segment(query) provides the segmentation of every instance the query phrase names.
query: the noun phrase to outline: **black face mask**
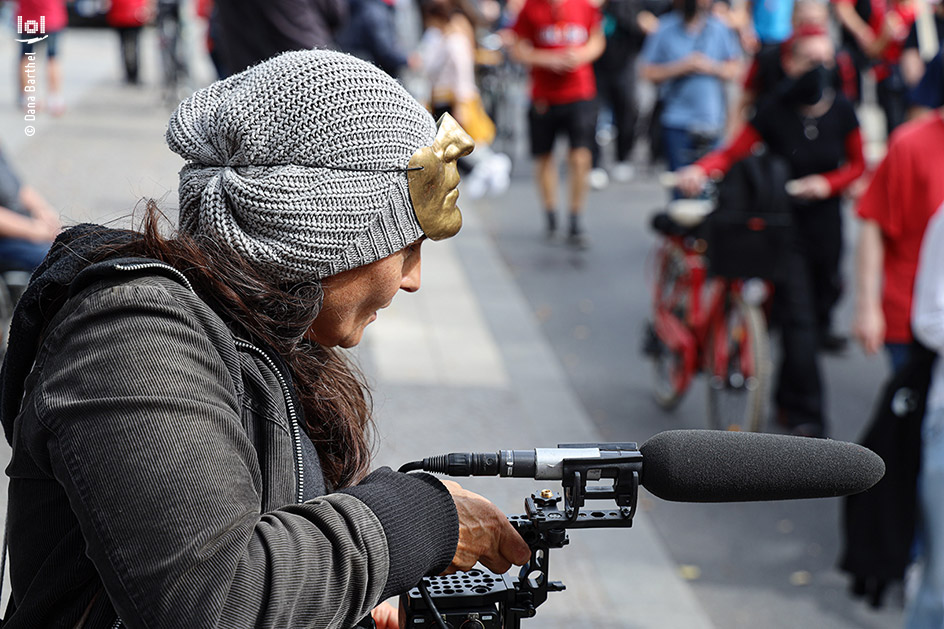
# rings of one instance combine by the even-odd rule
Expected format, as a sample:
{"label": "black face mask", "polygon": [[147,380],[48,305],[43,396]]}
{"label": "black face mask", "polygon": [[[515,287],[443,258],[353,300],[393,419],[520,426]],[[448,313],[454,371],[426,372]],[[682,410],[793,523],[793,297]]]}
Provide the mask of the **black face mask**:
{"label": "black face mask", "polygon": [[830,71],[822,65],[818,65],[799,77],[792,79],[786,79],[782,88],[782,98],[791,105],[800,106],[808,106],[813,105],[820,101],[826,88],[831,85]]}

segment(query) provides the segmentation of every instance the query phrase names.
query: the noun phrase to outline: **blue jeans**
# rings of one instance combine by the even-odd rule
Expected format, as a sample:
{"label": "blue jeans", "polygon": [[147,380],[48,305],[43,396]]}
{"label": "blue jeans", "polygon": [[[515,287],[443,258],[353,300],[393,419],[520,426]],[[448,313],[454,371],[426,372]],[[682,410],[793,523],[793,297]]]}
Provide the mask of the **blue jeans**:
{"label": "blue jeans", "polygon": [[893,374],[898,372],[904,365],[908,359],[910,343],[886,343],[885,348],[891,366],[891,370]]}
{"label": "blue jeans", "polygon": [[32,271],[42,263],[52,243],[38,243],[26,240],[11,238],[0,238],[0,270],[17,270]]}
{"label": "blue jeans", "polygon": [[931,409],[926,413],[922,427],[922,459],[918,482],[918,494],[921,523],[924,566],[918,590],[913,600],[909,602],[904,625],[906,629],[939,629],[944,626],[944,502],[941,498],[944,494],[944,408]]}
{"label": "blue jeans", "polygon": [[663,143],[668,169],[674,171],[693,163],[718,146],[720,136],[697,134],[685,129],[669,127],[663,127]]}

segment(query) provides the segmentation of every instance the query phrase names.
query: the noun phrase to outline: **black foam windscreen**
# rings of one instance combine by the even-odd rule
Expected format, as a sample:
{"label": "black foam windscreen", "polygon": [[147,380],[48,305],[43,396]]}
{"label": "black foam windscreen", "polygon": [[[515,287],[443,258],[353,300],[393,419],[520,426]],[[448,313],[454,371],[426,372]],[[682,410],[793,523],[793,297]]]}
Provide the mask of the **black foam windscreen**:
{"label": "black foam windscreen", "polygon": [[728,502],[797,499],[842,496],[866,491],[881,479],[885,471],[884,461],[871,450],[856,444],[834,440],[756,433],[702,430],[680,430],[658,433],[639,447],[643,456],[642,485],[652,493],[665,500],[687,502]]}

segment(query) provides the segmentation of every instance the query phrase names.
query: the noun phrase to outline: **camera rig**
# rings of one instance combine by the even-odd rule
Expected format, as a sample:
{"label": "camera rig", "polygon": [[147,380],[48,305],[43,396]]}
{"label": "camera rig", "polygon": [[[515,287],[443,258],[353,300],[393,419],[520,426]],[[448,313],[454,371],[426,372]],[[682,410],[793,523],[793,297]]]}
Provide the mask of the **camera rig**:
{"label": "camera rig", "polygon": [[[407,628],[493,629],[519,629],[521,619],[535,616],[537,607],[547,600],[548,593],[564,591],[563,583],[549,580],[549,551],[569,544],[567,529],[631,527],[635,513],[643,459],[635,442],[624,443],[562,444],[557,447],[563,450],[575,449],[575,458],[563,457],[553,465],[554,473],[543,478],[555,477],[558,465],[563,495],[547,488],[532,494],[524,502],[525,514],[509,516],[509,520],[531,549],[531,558],[516,576],[494,573],[486,569],[475,569],[450,575],[424,578],[421,583],[400,597],[400,626]],[[583,508],[590,501],[612,500],[612,506],[590,510]],[[583,457],[587,449],[598,449],[605,456]],[[505,458],[505,451],[496,456],[495,463]],[[409,464],[400,469],[417,469],[419,465]]]}

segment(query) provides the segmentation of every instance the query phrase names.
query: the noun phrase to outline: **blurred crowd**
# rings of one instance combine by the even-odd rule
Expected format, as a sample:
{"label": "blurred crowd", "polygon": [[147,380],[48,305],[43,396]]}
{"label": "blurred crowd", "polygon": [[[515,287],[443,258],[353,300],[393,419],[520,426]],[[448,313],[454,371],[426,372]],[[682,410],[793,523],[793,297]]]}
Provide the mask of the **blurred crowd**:
{"label": "blurred crowd", "polygon": [[[778,422],[797,435],[824,436],[827,430],[818,354],[845,349],[847,338],[835,328],[833,311],[843,292],[844,214],[850,202],[860,221],[855,259],[855,317],[852,333],[867,353],[887,352],[892,378],[913,370],[923,358],[944,348],[944,232],[932,218],[944,201],[944,63],[944,2],[933,0],[421,0],[198,0],[114,0],[98,8],[104,24],[113,29],[127,83],[140,83],[140,33],[152,23],[158,33],[164,98],[174,104],[193,89],[181,33],[188,20],[200,24],[201,42],[221,79],[287,50],[321,47],[348,51],[403,79],[437,118],[449,112],[476,141],[476,151],[461,160],[464,195],[500,195],[508,188],[517,142],[529,144],[543,231],[577,249],[589,247],[583,224],[589,190],[632,180],[640,170],[662,162],[679,176],[676,195],[701,195],[708,181],[720,179],[738,162],[764,151],[786,163],[797,244],[775,289],[775,313],[784,338],[775,403]],[[926,566],[908,618],[909,627],[944,627],[944,514],[936,497],[944,494],[944,378],[926,366],[922,400],[926,401],[924,437],[900,458],[926,464],[899,482],[917,488],[918,542],[912,543],[913,521],[894,531],[906,557],[895,563],[862,560],[866,551],[850,549],[843,566],[854,576],[854,590],[880,605],[885,586],[919,555]],[[44,17],[46,39],[23,43],[17,104],[26,110],[44,107],[54,115],[67,115],[57,63],[58,35],[78,8],[61,0],[18,0],[14,14],[29,22]],[[0,255],[3,267],[32,268],[59,227],[53,211],[32,187],[21,185],[15,171],[0,152]],[[559,194],[556,142],[566,136],[567,197]],[[47,56],[46,86],[36,86],[28,65],[31,54]],[[527,117],[517,115],[514,88],[528,76]],[[879,113],[882,124],[864,134],[859,121],[864,105]]]}
{"label": "blurred crowd", "polygon": [[[477,141],[477,151],[463,161],[465,194],[471,198],[505,191],[518,141],[530,144],[540,205],[549,237],[557,233],[560,209],[567,211],[567,243],[579,248],[588,246],[581,223],[588,190],[631,180],[640,166],[664,161],[669,170],[680,170],[733,138],[770,100],[782,102],[786,85],[807,72],[803,64],[823,66],[823,73],[802,79],[811,86],[821,81],[831,98],[858,106],[864,97],[880,107],[886,133],[941,102],[939,41],[944,28],[942,3],[925,0],[625,0],[314,0],[307,2],[240,0],[214,4],[213,0],[15,0],[13,13],[27,22],[44,17],[44,41],[22,44],[24,50],[46,55],[45,87],[31,85],[26,55],[21,56],[20,107],[42,107],[56,116],[67,111],[60,87],[58,34],[70,23],[95,19],[114,30],[126,82],[140,82],[140,33],[149,24],[158,32],[164,98],[172,106],[197,86],[190,77],[188,57],[195,52],[182,43],[188,22],[199,35],[220,79],[286,50],[325,47],[349,52],[370,61],[406,83],[436,115],[449,111]],[[805,177],[803,195],[843,192],[854,197],[862,193],[868,178],[854,178],[828,190],[821,179]],[[558,135],[567,135],[568,196],[560,201],[553,149]],[[802,51],[793,74],[787,71],[797,41],[818,33],[830,42],[812,54]],[[516,86],[522,84],[527,70],[531,74],[526,126],[518,115]],[[854,134],[824,134],[818,145],[852,142]],[[804,134],[820,134],[819,116],[805,116]],[[840,144],[837,150],[853,161],[855,151]]]}

